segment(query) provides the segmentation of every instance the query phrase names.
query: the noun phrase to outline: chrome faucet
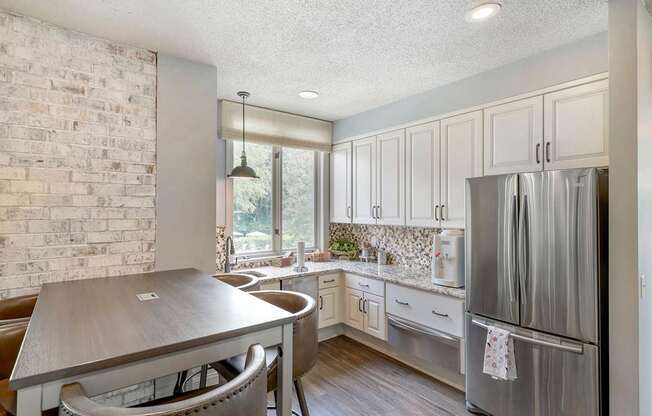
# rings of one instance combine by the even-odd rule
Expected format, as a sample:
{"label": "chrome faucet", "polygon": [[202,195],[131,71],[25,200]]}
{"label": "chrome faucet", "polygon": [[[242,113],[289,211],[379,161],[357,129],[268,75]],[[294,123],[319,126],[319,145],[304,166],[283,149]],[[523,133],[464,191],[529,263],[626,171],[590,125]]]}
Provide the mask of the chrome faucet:
{"label": "chrome faucet", "polygon": [[231,236],[227,236],[225,246],[225,261],[224,272],[227,273],[231,272],[231,267],[237,265],[237,258],[236,256],[235,261],[232,265],[230,262],[230,256],[235,254],[235,250],[233,240]]}

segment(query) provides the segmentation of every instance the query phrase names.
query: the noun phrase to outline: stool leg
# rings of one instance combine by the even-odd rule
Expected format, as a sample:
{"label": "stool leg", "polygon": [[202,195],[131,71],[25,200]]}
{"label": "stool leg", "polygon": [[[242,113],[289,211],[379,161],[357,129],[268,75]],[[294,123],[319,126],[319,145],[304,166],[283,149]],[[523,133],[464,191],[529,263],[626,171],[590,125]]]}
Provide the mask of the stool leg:
{"label": "stool leg", "polygon": [[305,395],[301,379],[296,379],[294,382],[295,387],[298,401],[302,416],[309,416],[309,411],[305,396]]}
{"label": "stool leg", "polygon": [[201,388],[205,388],[207,383],[208,365],[204,365],[202,366],[201,367],[200,378],[200,382],[199,387]]}

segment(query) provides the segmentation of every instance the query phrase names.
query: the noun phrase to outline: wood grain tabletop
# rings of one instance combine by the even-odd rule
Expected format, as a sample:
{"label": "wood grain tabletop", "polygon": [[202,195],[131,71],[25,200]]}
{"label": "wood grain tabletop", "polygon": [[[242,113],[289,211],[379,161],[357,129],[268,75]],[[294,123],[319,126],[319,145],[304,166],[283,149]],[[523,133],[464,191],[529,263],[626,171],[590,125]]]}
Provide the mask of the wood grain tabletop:
{"label": "wood grain tabletop", "polygon": [[[34,311],[10,381],[10,388],[16,389],[115,366],[211,343],[290,322],[295,319],[291,314],[194,269],[182,269],[161,272],[44,284]],[[138,294],[156,293],[157,299],[139,300]]]}

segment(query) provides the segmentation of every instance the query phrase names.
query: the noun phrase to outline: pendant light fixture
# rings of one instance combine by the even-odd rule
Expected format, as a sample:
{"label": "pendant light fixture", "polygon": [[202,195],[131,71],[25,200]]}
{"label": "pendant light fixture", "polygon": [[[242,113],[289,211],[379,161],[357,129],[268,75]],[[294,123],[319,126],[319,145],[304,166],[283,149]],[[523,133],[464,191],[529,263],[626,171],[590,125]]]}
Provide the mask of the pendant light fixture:
{"label": "pendant light fixture", "polygon": [[239,178],[253,178],[257,179],[259,178],[251,167],[247,166],[247,158],[245,150],[245,101],[250,95],[250,93],[246,91],[240,91],[236,94],[242,98],[242,151],[240,159],[241,159],[240,165],[234,167],[228,177]]}

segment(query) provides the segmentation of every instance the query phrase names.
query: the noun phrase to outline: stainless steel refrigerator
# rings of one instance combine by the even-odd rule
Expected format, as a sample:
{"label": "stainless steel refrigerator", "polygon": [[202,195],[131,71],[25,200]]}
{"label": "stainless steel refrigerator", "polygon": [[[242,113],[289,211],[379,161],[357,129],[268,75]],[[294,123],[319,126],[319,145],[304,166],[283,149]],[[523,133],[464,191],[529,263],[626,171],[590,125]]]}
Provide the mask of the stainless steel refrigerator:
{"label": "stainless steel refrigerator", "polygon": [[[607,288],[608,170],[590,168],[474,178],[466,181],[466,407],[473,412],[498,416],[594,416],[607,414]],[[487,328],[490,324],[512,331],[518,377],[515,381],[498,381],[482,373]]]}

